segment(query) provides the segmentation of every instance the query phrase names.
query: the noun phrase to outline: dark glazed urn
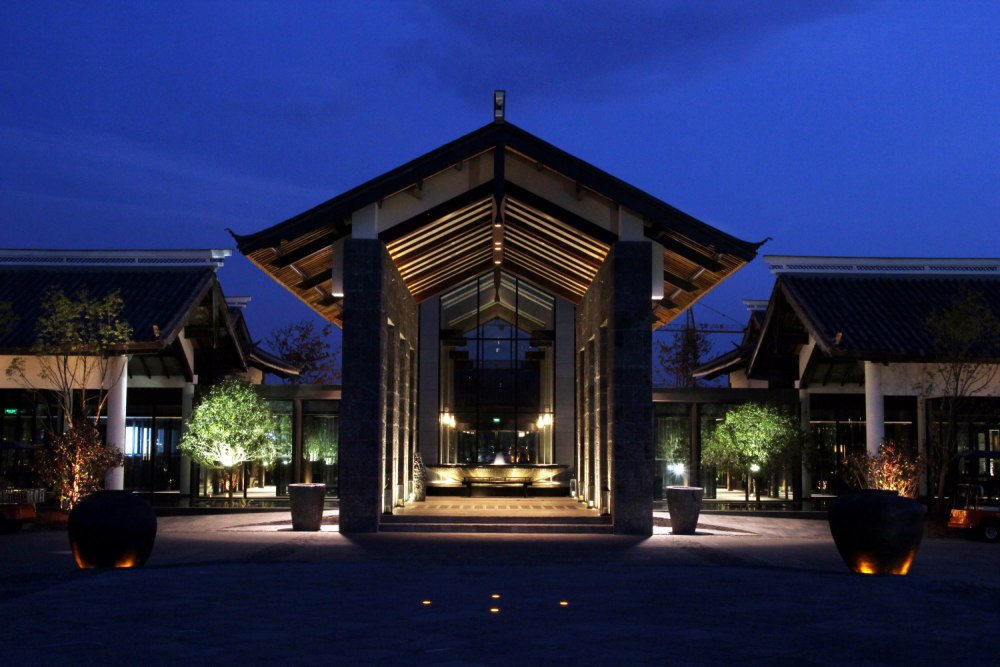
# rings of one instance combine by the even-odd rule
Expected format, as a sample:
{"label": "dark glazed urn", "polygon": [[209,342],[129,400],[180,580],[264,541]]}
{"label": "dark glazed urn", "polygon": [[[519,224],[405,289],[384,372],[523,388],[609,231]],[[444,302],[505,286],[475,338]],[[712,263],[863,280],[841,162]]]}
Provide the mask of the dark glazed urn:
{"label": "dark glazed urn", "polygon": [[668,486],[666,490],[668,510],[673,534],[691,535],[695,534],[703,498],[703,487]]}
{"label": "dark glazed urn", "polygon": [[298,483],[288,485],[293,529],[297,531],[319,531],[321,527],[325,499],[326,485],[322,483]]}
{"label": "dark glazed urn", "polygon": [[70,512],[67,525],[71,548],[77,565],[81,568],[121,568],[142,566],[147,560],[153,549],[157,527],[157,520],[154,510],[146,500],[130,491],[99,491],[83,499]]}
{"label": "dark glazed urn", "polygon": [[831,533],[840,554],[851,571],[863,574],[893,574],[904,575],[908,572],[923,537],[925,508],[917,501],[899,496],[896,491],[862,490],[838,497],[829,505],[828,518]]}

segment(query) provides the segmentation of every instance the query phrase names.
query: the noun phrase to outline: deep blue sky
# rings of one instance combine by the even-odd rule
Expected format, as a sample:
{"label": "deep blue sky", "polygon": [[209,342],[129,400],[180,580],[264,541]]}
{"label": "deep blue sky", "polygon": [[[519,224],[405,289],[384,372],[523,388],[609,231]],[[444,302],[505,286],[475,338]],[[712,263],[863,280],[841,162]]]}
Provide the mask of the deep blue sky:
{"label": "deep blue sky", "polygon": [[[686,2],[384,1],[346,2],[4,2],[0,42],[0,248],[182,248],[233,247],[226,226],[244,234],[270,226],[491,121],[491,90],[507,89],[509,121],[707,222],[748,241],[774,237],[762,250],[768,254],[996,257],[1000,252],[1000,1],[692,1]],[[309,311],[238,255],[220,273],[227,295],[252,294],[249,316],[256,335],[264,336],[274,325],[306,317]],[[698,318],[725,322],[744,321],[743,297],[767,298],[773,280],[759,259],[706,298]]]}

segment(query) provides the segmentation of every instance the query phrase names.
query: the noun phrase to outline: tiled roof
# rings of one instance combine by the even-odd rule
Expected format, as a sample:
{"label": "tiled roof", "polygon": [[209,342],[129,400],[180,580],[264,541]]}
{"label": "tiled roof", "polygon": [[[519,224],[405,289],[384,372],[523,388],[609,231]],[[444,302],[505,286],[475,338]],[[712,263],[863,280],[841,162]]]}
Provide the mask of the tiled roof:
{"label": "tiled roof", "polygon": [[[955,297],[965,290],[978,294],[996,315],[1000,318],[1000,276],[959,275],[919,276],[895,274],[872,275],[802,274],[783,274],[778,277],[777,287],[786,297],[790,306],[823,351],[831,356],[878,361],[927,359],[936,356],[927,323],[934,315],[947,309]],[[982,349],[973,354],[978,358],[1000,358],[1000,349]]]}
{"label": "tiled roof", "polygon": [[153,346],[171,343],[182,327],[191,309],[200,302],[214,283],[215,271],[213,267],[199,266],[189,268],[149,266],[139,268],[107,266],[94,267],[80,266],[1,266],[0,271],[0,302],[10,303],[13,320],[9,326],[0,326],[0,350],[25,350],[34,344],[36,323],[41,311],[42,295],[50,288],[59,289],[69,297],[85,291],[90,298],[100,298],[118,289],[122,298],[124,311],[122,317],[131,327],[133,341]]}

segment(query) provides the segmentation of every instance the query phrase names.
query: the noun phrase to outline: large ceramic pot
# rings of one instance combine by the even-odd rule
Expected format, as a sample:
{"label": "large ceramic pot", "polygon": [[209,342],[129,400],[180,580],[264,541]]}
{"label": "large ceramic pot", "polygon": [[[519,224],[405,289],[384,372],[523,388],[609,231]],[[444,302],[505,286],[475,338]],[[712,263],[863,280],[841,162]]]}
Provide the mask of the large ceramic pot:
{"label": "large ceramic pot", "polygon": [[319,531],[322,523],[326,489],[326,485],[322,483],[297,483],[288,485],[288,489],[290,502],[293,530],[300,531]]}
{"label": "large ceramic pot", "polygon": [[673,534],[693,535],[696,529],[701,507],[703,495],[703,487],[668,486],[666,492],[668,509]]}
{"label": "large ceramic pot", "polygon": [[829,506],[828,517],[831,533],[840,554],[851,571],[864,574],[893,574],[904,575],[908,572],[923,537],[925,508],[917,501],[899,496],[896,491],[863,490],[838,497]]}
{"label": "large ceramic pot", "polygon": [[151,554],[156,536],[157,522],[154,510],[145,499],[128,491],[98,491],[78,503],[69,514],[67,526],[71,548],[76,562],[80,568],[135,567],[143,565]]}

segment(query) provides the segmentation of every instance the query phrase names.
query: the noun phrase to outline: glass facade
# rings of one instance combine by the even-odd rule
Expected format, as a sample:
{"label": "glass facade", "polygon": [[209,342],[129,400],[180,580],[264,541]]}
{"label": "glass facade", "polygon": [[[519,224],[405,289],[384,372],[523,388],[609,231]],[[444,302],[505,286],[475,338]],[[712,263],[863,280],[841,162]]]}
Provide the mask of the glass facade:
{"label": "glass facade", "polygon": [[440,462],[445,463],[553,463],[554,356],[555,302],[553,297],[508,274],[498,273],[477,278],[443,296],[440,301]]}
{"label": "glass facade", "polygon": [[666,486],[685,486],[689,484],[691,464],[691,421],[689,406],[685,404],[666,404],[656,407],[656,423],[654,432],[655,442],[654,499],[664,499]]}
{"label": "glass facade", "polygon": [[[132,389],[129,394],[126,406],[126,428],[124,448],[125,460],[125,488],[144,491],[178,491],[180,476],[180,453],[178,449],[181,432],[181,389]],[[102,418],[103,425],[107,418]]]}

